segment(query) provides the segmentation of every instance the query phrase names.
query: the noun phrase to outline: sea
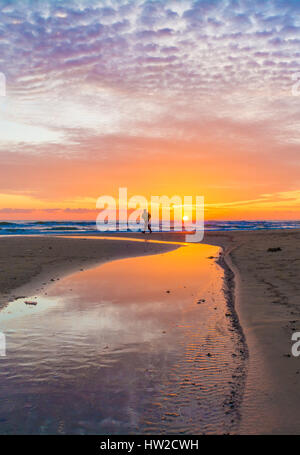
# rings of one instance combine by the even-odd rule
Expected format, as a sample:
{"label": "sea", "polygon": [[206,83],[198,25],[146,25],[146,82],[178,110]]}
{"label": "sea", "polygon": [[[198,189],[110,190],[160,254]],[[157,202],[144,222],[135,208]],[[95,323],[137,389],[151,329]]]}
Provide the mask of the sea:
{"label": "sea", "polygon": [[[0,221],[0,235],[57,235],[59,234],[64,235],[69,234],[92,235],[99,234],[95,221],[86,220],[72,221],[67,220],[63,221],[37,221],[39,220],[21,221]],[[251,231],[273,229],[295,229],[300,228],[300,220],[292,221],[288,220],[272,221],[250,221],[245,220],[241,221],[205,221],[205,231]],[[113,225],[107,224],[107,231],[113,232],[126,231],[126,226],[121,224],[116,229]],[[167,225],[156,226],[156,230],[163,232],[170,231]],[[189,226],[186,224],[186,230],[189,231]]]}

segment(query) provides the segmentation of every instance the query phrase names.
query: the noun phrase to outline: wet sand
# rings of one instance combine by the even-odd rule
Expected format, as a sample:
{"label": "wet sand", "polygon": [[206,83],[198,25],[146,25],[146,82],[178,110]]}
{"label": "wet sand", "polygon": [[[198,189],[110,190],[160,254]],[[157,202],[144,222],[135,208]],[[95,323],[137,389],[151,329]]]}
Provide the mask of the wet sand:
{"label": "wet sand", "polygon": [[[204,242],[222,246],[224,250],[224,258],[235,275],[235,307],[247,342],[249,353],[249,363],[245,394],[241,411],[242,417],[240,432],[245,433],[300,434],[300,359],[291,355],[291,336],[294,331],[300,331],[300,230],[282,231],[237,232],[209,233],[205,236]],[[282,248],[278,251],[267,251],[270,249]]]}
{"label": "wet sand", "polygon": [[[7,356],[1,360],[0,379],[0,434],[217,434],[237,432],[240,424],[240,405],[243,392],[245,363],[238,334],[233,326],[222,288],[223,271],[210,257],[217,257],[220,249],[214,246],[191,244],[167,253],[116,260],[81,272],[72,274],[43,288],[27,298],[13,301],[0,313],[0,326],[7,338]],[[30,306],[25,304],[27,299],[37,304]]]}
{"label": "wet sand", "polygon": [[[300,433],[300,360],[291,356],[291,334],[295,331],[300,331],[300,310],[299,251],[300,230],[285,231],[235,232],[207,233],[203,243],[222,246],[223,252],[222,259],[234,274],[234,280],[228,275],[227,297],[235,307],[240,325],[246,338],[249,354],[247,381],[241,411],[241,424],[239,433]],[[34,287],[39,282],[55,279],[74,271],[117,258],[157,253],[175,249],[175,245],[91,240],[56,238],[31,238],[18,237],[0,239],[0,275],[1,297],[0,303],[5,304],[14,294],[18,297],[19,287],[33,279]],[[185,240],[178,234],[171,236],[171,240]],[[282,248],[278,251],[268,251],[269,248]]]}

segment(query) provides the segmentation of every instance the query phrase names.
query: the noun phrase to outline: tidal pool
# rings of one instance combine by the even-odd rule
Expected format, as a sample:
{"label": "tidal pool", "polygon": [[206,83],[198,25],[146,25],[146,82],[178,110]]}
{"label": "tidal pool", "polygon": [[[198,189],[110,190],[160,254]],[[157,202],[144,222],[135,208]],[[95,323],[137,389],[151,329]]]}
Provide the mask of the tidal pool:
{"label": "tidal pool", "polygon": [[[11,302],[0,314],[0,330],[6,335],[7,355],[0,358],[0,434],[120,434],[225,433],[237,431],[240,419],[239,410],[244,374],[244,362],[240,353],[240,337],[233,325],[223,292],[223,270],[214,262],[220,249],[213,246],[191,244],[167,253],[119,260],[103,264],[92,269],[76,273],[44,287],[38,294]],[[35,306],[26,305],[24,301],[37,301]]]}

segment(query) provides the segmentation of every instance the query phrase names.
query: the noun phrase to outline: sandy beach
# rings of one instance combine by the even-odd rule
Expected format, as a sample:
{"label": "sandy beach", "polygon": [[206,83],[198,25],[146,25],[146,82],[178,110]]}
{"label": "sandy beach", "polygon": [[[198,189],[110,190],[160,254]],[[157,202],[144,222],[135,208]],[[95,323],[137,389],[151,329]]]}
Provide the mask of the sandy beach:
{"label": "sandy beach", "polygon": [[[300,230],[286,231],[232,232],[222,232],[206,233],[203,243],[222,246],[221,266],[223,259],[234,274],[234,281],[226,284],[230,287],[228,295],[235,307],[248,348],[249,356],[248,360],[246,384],[241,412],[241,421],[239,433],[299,433],[299,414],[300,392],[299,387],[300,369],[299,360],[291,356],[291,333],[300,329],[300,312],[298,302],[300,296],[299,273],[299,251]],[[173,250],[178,247],[174,244],[89,239],[49,237],[9,237],[0,239],[0,281],[1,291],[0,302],[3,307],[11,299],[26,294],[27,289],[37,289],[48,282],[59,279],[63,276],[114,259],[154,254]],[[168,236],[157,234],[150,238],[160,240],[184,241],[184,236],[177,234]]]}
{"label": "sandy beach", "polygon": [[[249,362],[246,388],[243,402],[241,432],[262,433],[285,434],[298,434],[300,425],[300,397],[299,380],[300,368],[299,359],[291,356],[291,334],[300,330],[300,314],[299,305],[300,295],[299,272],[299,250],[300,230],[287,231],[268,231],[221,233],[207,233],[204,242],[223,246],[225,259],[235,275],[235,307],[246,338],[249,352]],[[255,405],[257,418],[253,419],[253,409]],[[276,248],[281,248],[277,251],[269,251]]]}

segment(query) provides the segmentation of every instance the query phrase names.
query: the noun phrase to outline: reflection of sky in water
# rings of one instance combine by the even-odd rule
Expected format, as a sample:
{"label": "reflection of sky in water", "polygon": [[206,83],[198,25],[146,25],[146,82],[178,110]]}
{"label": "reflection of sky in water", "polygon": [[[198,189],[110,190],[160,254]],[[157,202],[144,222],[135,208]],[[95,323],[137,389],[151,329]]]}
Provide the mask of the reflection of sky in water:
{"label": "reflection of sky in water", "polygon": [[[165,254],[114,261],[88,271],[80,272],[56,282],[45,288],[40,295],[12,302],[0,315],[0,329],[7,334],[7,358],[0,361],[0,398],[5,401],[0,411],[1,433],[124,433],[185,431],[198,433],[228,430],[229,421],[224,412],[223,401],[230,388],[229,383],[235,366],[232,356],[234,342],[222,292],[222,272],[209,257],[218,255],[218,248],[204,245],[189,245]],[[26,306],[24,300],[37,300],[37,306]],[[206,299],[201,304],[196,303],[200,299]]]}

